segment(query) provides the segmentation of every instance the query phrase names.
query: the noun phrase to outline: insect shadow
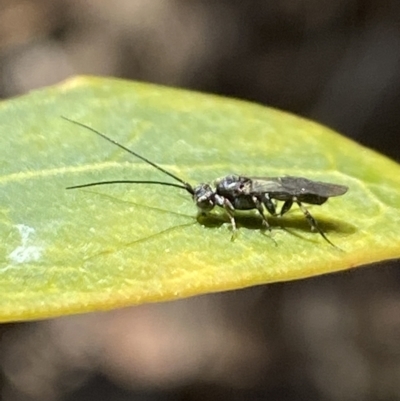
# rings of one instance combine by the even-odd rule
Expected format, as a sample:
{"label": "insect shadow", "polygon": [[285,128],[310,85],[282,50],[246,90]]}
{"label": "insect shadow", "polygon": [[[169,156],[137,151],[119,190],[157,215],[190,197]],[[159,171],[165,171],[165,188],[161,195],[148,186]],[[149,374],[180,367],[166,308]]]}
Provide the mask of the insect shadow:
{"label": "insect shadow", "polygon": [[138,203],[128,200],[118,198],[108,194],[87,190],[87,192],[100,197],[111,200],[111,201],[152,211],[163,214],[172,214],[184,219],[189,220],[189,222],[176,224],[161,230],[157,230],[151,234],[126,242],[121,242],[112,248],[102,250],[84,258],[85,262],[104,255],[111,254],[122,250],[148,241],[155,240],[164,235],[195,225],[197,222],[194,216],[157,207]]}
{"label": "insect shadow", "polygon": [[[318,232],[324,240],[334,247],[336,247],[326,236],[315,219],[304,204],[321,205],[331,197],[341,196],[349,190],[347,186],[310,180],[302,177],[285,176],[279,177],[248,177],[231,174],[215,180],[213,184],[203,183],[193,186],[160,166],[89,126],[65,117],[61,117],[72,123],[85,128],[143,161],[176,181],[177,183],[162,181],[138,180],[118,180],[95,182],[71,186],[66,189],[75,189],[101,185],[120,184],[136,184],[159,185],[173,187],[185,190],[190,194],[198,209],[200,215],[207,215],[216,206],[223,208],[230,221],[234,237],[237,228],[235,211],[239,211],[255,209],[261,217],[265,228],[272,230],[264,212],[265,208],[272,217],[284,216],[295,203],[303,214],[311,229]],[[278,213],[276,205],[280,200],[284,203]]]}
{"label": "insect shadow", "polygon": [[[284,230],[292,235],[306,240],[310,240],[310,236],[305,236],[299,233],[309,231],[309,226],[306,221],[299,216],[291,216],[290,218],[272,217],[269,218],[270,228],[275,231]],[[332,218],[326,219],[319,219],[319,227],[325,232],[334,232],[349,235],[356,232],[356,228],[353,224]],[[267,230],[262,220],[259,216],[240,213],[240,214],[235,215],[236,222],[238,228],[244,228],[252,230],[259,230],[265,234],[267,234]],[[229,223],[229,219],[226,215],[220,214],[208,214],[206,215],[198,215],[197,218],[198,223],[208,228],[220,227],[224,224]],[[271,235],[267,235],[272,239]]]}

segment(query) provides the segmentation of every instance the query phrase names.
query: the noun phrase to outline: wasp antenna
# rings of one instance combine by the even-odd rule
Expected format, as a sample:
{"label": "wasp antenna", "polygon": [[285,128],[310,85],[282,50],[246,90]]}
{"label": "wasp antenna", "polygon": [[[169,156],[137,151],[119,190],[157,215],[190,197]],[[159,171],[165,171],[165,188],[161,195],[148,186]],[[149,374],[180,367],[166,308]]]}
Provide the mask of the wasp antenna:
{"label": "wasp antenna", "polygon": [[[179,182],[183,184],[183,186],[174,185],[166,183],[162,183],[157,181],[153,181],[153,183],[157,183],[163,185],[175,186],[186,189],[189,193],[193,194],[194,192],[193,187],[188,183],[178,177],[170,172],[161,167],[155,163],[133,151],[102,133],[95,129],[87,125],[77,121],[71,119],[64,116],[60,116],[65,120],[89,130],[113,144],[117,146],[138,158],[150,165]],[[103,184],[98,183],[84,184],[83,186],[101,185]],[[150,183],[152,182],[140,181],[131,181],[130,183]],[[123,183],[120,181],[115,181],[113,182],[107,182],[110,183]],[[127,184],[129,181],[124,181]],[[81,185],[76,187],[82,187]]]}
{"label": "wasp antenna", "polygon": [[186,190],[193,195],[193,194],[190,189],[186,186],[173,183],[158,181],[152,181],[132,180],[115,180],[111,181],[105,181],[95,182],[67,187],[66,189],[71,189],[82,188],[101,185],[118,184],[153,184],[158,185],[169,186],[184,189]]}

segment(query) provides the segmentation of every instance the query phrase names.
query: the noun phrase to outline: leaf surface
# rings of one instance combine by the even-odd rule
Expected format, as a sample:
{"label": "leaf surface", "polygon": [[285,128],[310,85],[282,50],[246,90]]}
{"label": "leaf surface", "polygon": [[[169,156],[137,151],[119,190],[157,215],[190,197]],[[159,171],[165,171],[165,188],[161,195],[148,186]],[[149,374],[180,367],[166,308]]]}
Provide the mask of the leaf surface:
{"label": "leaf surface", "polygon": [[[392,161],[345,138],[320,125],[292,115],[247,102],[146,84],[111,79],[82,77],[5,102],[0,105],[0,236],[0,321],[42,318],[180,298],[203,293],[240,288],[265,283],[297,279],[345,269],[386,259],[398,258],[400,253],[400,167]],[[311,231],[302,213],[295,207],[281,219],[271,217],[272,235],[264,231],[260,219],[254,211],[238,213],[239,234],[233,243],[229,221],[222,210],[215,210],[208,218],[196,218],[196,209],[189,194],[180,189],[155,185],[113,185],[70,190],[65,187],[96,181],[124,179],[174,181],[155,169],[87,130],[64,120],[61,115],[91,126],[153,161],[192,184],[208,182],[231,173],[261,177],[296,176],[348,186],[350,191],[343,196],[332,198],[323,206],[309,206],[310,210],[327,236],[341,251],[327,244],[319,234]]]}

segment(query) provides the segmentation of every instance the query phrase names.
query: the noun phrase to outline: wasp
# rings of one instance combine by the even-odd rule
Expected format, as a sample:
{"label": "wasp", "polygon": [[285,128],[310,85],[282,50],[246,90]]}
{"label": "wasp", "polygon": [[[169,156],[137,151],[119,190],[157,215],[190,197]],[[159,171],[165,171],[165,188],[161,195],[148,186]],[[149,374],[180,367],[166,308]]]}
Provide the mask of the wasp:
{"label": "wasp", "polygon": [[[236,210],[249,210],[256,209],[260,215],[264,226],[271,229],[264,211],[267,210],[269,214],[275,217],[281,217],[291,209],[294,203],[300,208],[312,230],[318,232],[330,245],[335,246],[320,228],[316,220],[303,204],[322,205],[331,197],[341,196],[349,190],[347,186],[311,180],[306,178],[292,176],[272,177],[249,177],[232,174],[215,180],[212,185],[204,183],[193,186],[187,182],[153,162],[89,126],[66,117],[61,118],[87,129],[136,157],[180,183],[162,181],[130,180],[116,180],[95,182],[71,186],[66,189],[72,189],[111,184],[139,184],[160,185],[174,187],[186,190],[191,196],[200,214],[207,214],[216,206],[223,208],[226,212],[230,220],[233,232],[236,233],[237,227],[234,214]],[[283,204],[278,213],[276,202],[281,200]]]}

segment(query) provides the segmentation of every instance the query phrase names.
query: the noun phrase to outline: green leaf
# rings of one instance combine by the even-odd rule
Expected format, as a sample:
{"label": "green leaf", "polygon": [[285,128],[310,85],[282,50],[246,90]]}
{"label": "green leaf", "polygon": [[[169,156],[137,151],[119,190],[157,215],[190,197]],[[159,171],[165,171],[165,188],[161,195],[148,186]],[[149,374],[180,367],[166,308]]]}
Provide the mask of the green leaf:
{"label": "green leaf", "polygon": [[[297,279],[340,270],[400,256],[400,169],[397,164],[319,125],[292,115],[251,103],[163,87],[111,79],[77,78],[59,86],[42,90],[2,103],[0,109],[1,185],[0,220],[1,321],[31,319],[111,308],[153,301],[169,300],[202,293],[240,288],[264,283]],[[340,250],[331,246],[318,234],[311,231],[302,213],[295,207],[281,219],[271,218],[272,236],[263,230],[260,219],[254,211],[238,213],[239,234],[233,243],[229,221],[221,210],[214,210],[211,217],[196,220],[196,209],[188,193],[181,189],[152,185],[114,185],[71,190],[65,187],[96,181],[122,179],[174,181],[155,169],[89,131],[62,119],[62,115],[91,126],[155,162],[190,183],[208,182],[231,173],[253,176],[276,176],[291,175],[349,186],[347,195],[330,199],[325,205],[308,207],[328,237]]]}

